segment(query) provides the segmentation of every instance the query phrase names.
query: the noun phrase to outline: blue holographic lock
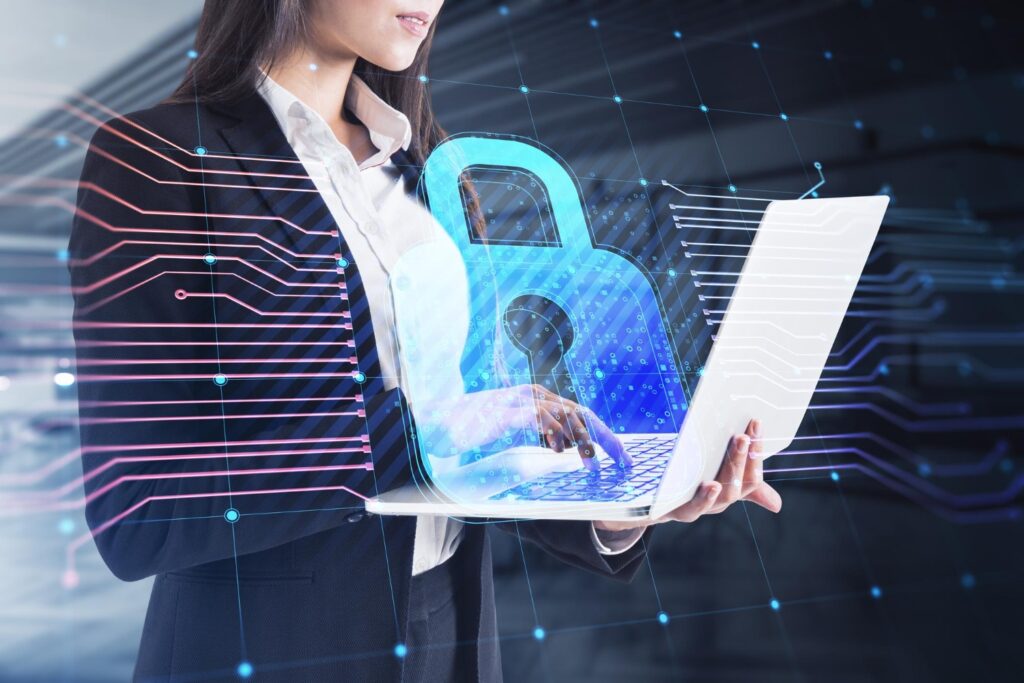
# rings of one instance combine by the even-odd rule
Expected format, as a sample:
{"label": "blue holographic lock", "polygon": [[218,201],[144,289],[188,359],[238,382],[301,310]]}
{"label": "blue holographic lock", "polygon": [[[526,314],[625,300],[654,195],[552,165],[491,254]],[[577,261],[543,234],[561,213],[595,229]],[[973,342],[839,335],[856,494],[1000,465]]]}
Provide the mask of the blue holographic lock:
{"label": "blue holographic lock", "polygon": [[[467,269],[470,298],[471,322],[462,368],[468,392],[496,386],[495,374],[504,371],[515,385],[533,383],[529,356],[503,332],[502,314],[524,296],[532,295],[550,300],[565,312],[572,327],[571,343],[561,356],[571,384],[571,399],[590,408],[616,432],[649,433],[678,431],[686,406],[673,349],[663,319],[660,302],[650,282],[637,265],[615,252],[594,248],[588,218],[577,181],[561,160],[535,142],[505,136],[474,134],[450,138],[435,148],[425,163],[420,184],[433,214],[459,248]],[[523,171],[546,191],[560,246],[489,243],[475,236],[466,212],[461,177],[477,168]]]}

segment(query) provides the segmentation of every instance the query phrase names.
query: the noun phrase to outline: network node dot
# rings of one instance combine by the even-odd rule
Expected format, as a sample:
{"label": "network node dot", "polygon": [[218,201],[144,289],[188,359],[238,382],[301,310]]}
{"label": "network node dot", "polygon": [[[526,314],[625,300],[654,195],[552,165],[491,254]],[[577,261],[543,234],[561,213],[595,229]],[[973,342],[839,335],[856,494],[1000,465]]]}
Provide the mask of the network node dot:
{"label": "network node dot", "polygon": [[605,374],[603,370],[599,369],[597,369],[594,374],[597,379],[601,379],[605,377]]}
{"label": "network node dot", "polygon": [[539,641],[544,640],[546,633],[544,628],[537,626],[533,631],[533,635],[535,639]]}
{"label": "network node dot", "polygon": [[701,104],[699,107],[700,111],[706,113],[710,110],[708,108],[705,104]]}
{"label": "network node dot", "polygon": [[228,382],[228,378],[223,374],[219,373],[214,376],[213,380],[216,385],[220,386],[224,386]]}
{"label": "network node dot", "polygon": [[772,610],[777,611],[781,608],[781,604],[778,599],[773,598],[770,602],[769,604]]}
{"label": "network node dot", "polygon": [[198,57],[198,53],[195,49],[191,49],[187,51],[186,56],[190,59],[195,59]]}
{"label": "network node dot", "polygon": [[976,584],[976,580],[973,574],[969,573],[965,573],[961,578],[961,585],[966,589],[970,589],[974,588]]}
{"label": "network node dot", "polygon": [[648,181],[644,178],[640,178],[639,180],[639,184],[642,186],[646,186],[648,185]]}
{"label": "network node dot", "polygon": [[657,614],[658,621],[665,626],[669,621],[669,616],[664,612],[662,611]]}
{"label": "network node dot", "polygon": [[678,30],[677,30],[673,32],[674,39],[675,37],[677,40],[682,38],[682,32]]}
{"label": "network node dot", "polygon": [[226,521],[230,523],[234,523],[238,521],[240,517],[240,514],[238,510],[232,507],[227,509],[224,513],[224,517]]}
{"label": "network node dot", "polygon": [[616,95],[614,96],[613,97],[613,101],[618,104],[621,104],[623,100],[620,96]]}
{"label": "network node dot", "polygon": [[780,119],[784,121],[787,121],[789,117],[788,116],[786,113],[780,113]]}
{"label": "network node dot", "polygon": [[863,129],[864,125],[863,121],[862,121],[858,119],[853,122],[855,129],[859,130]]}
{"label": "network node dot", "polygon": [[873,598],[878,599],[882,596],[882,589],[877,585],[870,588],[870,593]]}
{"label": "network node dot", "polygon": [[418,80],[423,83],[427,83],[429,80],[428,76],[424,75],[426,74],[422,74],[418,76]]}
{"label": "network node dot", "polygon": [[211,253],[207,253],[204,257],[204,262],[209,265],[213,265],[217,262],[217,258]]}
{"label": "network node dot", "polygon": [[202,156],[206,155],[208,151],[206,147],[202,146],[197,146],[194,151],[198,156]]}
{"label": "network node dot", "polygon": [[830,478],[834,481],[839,481],[840,477],[839,473],[834,471],[830,473]]}
{"label": "network node dot", "polygon": [[599,25],[598,19],[592,18],[589,21],[589,25],[593,28],[597,28]]}
{"label": "network node dot", "polygon": [[817,198],[820,196],[818,192],[818,191],[815,190],[811,192],[811,197],[813,198]]}
{"label": "network node dot", "polygon": [[677,272],[673,269],[669,269],[668,271],[668,275],[673,278],[677,276]]}
{"label": "network node dot", "polygon": [[403,643],[397,643],[394,648],[394,653],[397,658],[404,658],[408,654],[408,650],[407,646]]}
{"label": "network node dot", "polygon": [[254,669],[251,663],[247,661],[243,661],[238,664],[236,669],[237,675],[241,678],[246,679],[251,677],[254,671]]}
{"label": "network node dot", "polygon": [[728,187],[729,191],[733,193],[735,193],[737,192],[737,188],[735,185],[731,184]]}
{"label": "network node dot", "polygon": [[55,254],[56,259],[62,262],[66,262],[70,256],[69,250],[65,248],[57,250]]}
{"label": "network node dot", "polygon": [[760,49],[761,45],[758,41],[753,41],[751,44],[752,48],[756,50]]}
{"label": "network node dot", "polygon": [[55,145],[59,148],[64,148],[68,146],[68,140],[67,136],[62,134],[55,136],[54,141]]}
{"label": "network node dot", "polygon": [[831,60],[833,57],[833,53],[830,51],[826,51],[822,54],[826,60]]}
{"label": "network node dot", "polygon": [[530,93],[529,92],[529,88],[524,84],[519,87],[520,92],[524,94]]}
{"label": "network node dot", "polygon": [[349,265],[349,261],[345,258],[342,257],[337,259],[337,266],[343,268],[347,267]]}
{"label": "network node dot", "polygon": [[918,465],[918,472],[920,476],[925,477],[930,476],[932,472],[932,468],[930,464],[925,462]]}
{"label": "network node dot", "polygon": [[362,383],[366,381],[366,376],[362,371],[357,371],[353,376],[353,379],[358,383]]}
{"label": "network node dot", "polygon": [[310,63],[308,66],[309,70],[314,72],[318,70],[318,65],[315,63]]}

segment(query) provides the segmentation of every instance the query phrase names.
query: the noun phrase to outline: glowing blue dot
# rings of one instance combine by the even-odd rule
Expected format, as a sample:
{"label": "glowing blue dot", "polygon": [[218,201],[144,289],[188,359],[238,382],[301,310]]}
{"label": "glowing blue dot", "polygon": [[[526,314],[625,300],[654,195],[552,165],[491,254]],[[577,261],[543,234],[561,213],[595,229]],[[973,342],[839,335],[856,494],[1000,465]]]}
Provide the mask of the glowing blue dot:
{"label": "glowing blue dot", "polygon": [[879,374],[886,376],[888,375],[890,370],[888,365],[884,363],[879,365],[878,370]]}
{"label": "glowing blue dot", "polygon": [[778,611],[781,607],[781,603],[777,599],[773,598],[769,603],[772,610]]}
{"label": "glowing blue dot", "polygon": [[75,525],[74,521],[70,518],[62,518],[58,524],[58,530],[61,534],[66,535],[70,535],[74,531]]}
{"label": "glowing blue dot", "polygon": [[971,589],[975,587],[976,583],[976,579],[973,574],[969,573],[965,573],[961,578],[961,585],[966,589]]}
{"label": "glowing blue dot", "polygon": [[352,378],[358,383],[363,383],[366,379],[366,375],[361,371],[357,371]]}
{"label": "glowing blue dot", "polygon": [[864,126],[864,124],[862,120],[858,119],[853,122],[854,127],[858,130],[862,130]]}
{"label": "glowing blue dot", "polygon": [[917,469],[920,476],[925,477],[929,477],[932,473],[932,466],[928,463],[924,462],[919,464]]}
{"label": "glowing blue dot", "polygon": [[623,100],[620,96],[616,95],[613,97],[613,101],[618,104],[621,104]]}
{"label": "glowing blue dot", "polygon": [[198,156],[202,156],[206,155],[208,151],[206,147],[202,146],[197,146],[194,151]]}
{"label": "glowing blue dot", "polygon": [[993,288],[998,290],[1004,288],[1006,284],[1006,279],[1000,276],[996,276],[991,279],[991,284]]}
{"label": "glowing blue dot", "polygon": [[519,87],[520,92],[524,94],[528,94],[529,92],[529,88],[524,84]]}
{"label": "glowing blue dot", "polygon": [[664,625],[669,622],[669,616],[663,611],[658,613],[657,617],[659,622]]}
{"label": "glowing blue dot", "polygon": [[509,12],[509,8],[505,5],[501,5],[498,9],[499,14],[503,16],[508,16]]}
{"label": "glowing blue dot", "polygon": [[603,370],[599,369],[597,369],[594,374],[597,379],[601,379],[605,377],[605,374]]}
{"label": "glowing blue dot", "polygon": [[228,378],[223,374],[219,373],[214,376],[213,380],[216,385],[220,386],[224,386],[228,382]]}
{"label": "glowing blue dot", "polygon": [[533,635],[536,640],[540,641],[544,639],[546,635],[544,628],[537,626],[533,631]]}
{"label": "glowing blue dot", "polygon": [[224,517],[227,522],[232,523],[237,522],[240,517],[240,514],[238,510],[234,508],[228,508],[224,513]]}
{"label": "glowing blue dot", "polygon": [[710,110],[708,108],[705,104],[701,104],[699,107],[700,111],[706,113]]}
{"label": "glowing blue dot", "polygon": [[780,119],[784,121],[787,121],[789,117],[788,116],[786,113],[780,113]]}
{"label": "glowing blue dot", "polygon": [[68,146],[68,137],[62,134],[58,134],[60,135],[55,136],[54,141],[55,145],[59,148],[64,148]]}
{"label": "glowing blue dot", "polygon": [[598,19],[592,18],[589,21],[589,25],[593,28],[597,28],[599,25]]}
{"label": "glowing blue dot", "polygon": [[346,258],[342,257],[338,258],[336,262],[338,267],[343,268],[347,267],[349,265],[349,261]]}
{"label": "glowing blue dot", "polygon": [[191,49],[187,51],[186,56],[190,59],[195,59],[198,57],[198,53],[195,49]]}
{"label": "glowing blue dot", "polygon": [[238,664],[236,671],[238,676],[244,679],[251,677],[254,671],[253,667],[251,663],[247,661],[243,661]]}
{"label": "glowing blue dot", "polygon": [[839,473],[834,471],[830,473],[830,478],[834,481],[839,481],[840,477]]}
{"label": "glowing blue dot", "polygon": [[819,196],[819,195],[818,191],[815,190],[811,192],[812,199],[813,198],[818,198]]}
{"label": "glowing blue dot", "polygon": [[879,586],[875,585],[870,588],[870,593],[873,598],[878,599],[882,596],[882,590]]}
{"label": "glowing blue dot", "polygon": [[682,38],[682,32],[676,29],[673,33],[674,38],[678,39],[677,40]]}
{"label": "glowing blue dot", "polygon": [[735,193],[737,192],[737,188],[735,185],[731,184],[728,187],[729,191],[733,193]]}
{"label": "glowing blue dot", "polygon": [[756,50],[760,49],[761,45],[758,41],[753,41],[751,44],[752,48]]}
{"label": "glowing blue dot", "polygon": [[399,643],[394,646],[394,653],[397,658],[404,658],[408,654],[408,650],[407,646],[403,643]]}
{"label": "glowing blue dot", "polygon": [[824,59],[828,60],[832,60],[833,56],[833,52],[827,50],[823,53]]}
{"label": "glowing blue dot", "polygon": [[418,80],[422,83],[427,83],[429,80],[428,76],[424,75],[426,74],[422,74],[418,76]]}
{"label": "glowing blue dot", "polygon": [[70,255],[68,249],[63,248],[56,251],[55,256],[59,261],[66,262],[69,258]]}
{"label": "glowing blue dot", "polygon": [[646,186],[648,185],[648,181],[644,178],[640,178],[639,180],[639,184],[642,186]]}
{"label": "glowing blue dot", "polygon": [[204,257],[204,262],[209,265],[213,265],[217,262],[217,258],[211,253],[207,253]]}

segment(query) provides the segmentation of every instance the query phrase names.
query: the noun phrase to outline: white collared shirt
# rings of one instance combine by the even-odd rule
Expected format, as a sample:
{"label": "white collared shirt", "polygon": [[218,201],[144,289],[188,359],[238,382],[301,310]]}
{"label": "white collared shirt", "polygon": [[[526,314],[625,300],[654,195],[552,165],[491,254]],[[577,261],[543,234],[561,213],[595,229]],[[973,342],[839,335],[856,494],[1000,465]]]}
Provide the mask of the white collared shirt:
{"label": "white collared shirt", "polygon": [[[390,158],[400,149],[408,149],[412,133],[408,119],[381,99],[358,76],[352,76],[345,96],[345,106],[365,126],[376,152],[358,164],[347,147],[340,142],[321,115],[267,75],[258,89],[329,209],[359,269],[368,302],[385,390],[403,386],[390,276],[403,254],[414,246],[431,242],[450,243],[453,262],[432,264],[439,269],[463,269],[456,246],[426,208],[406,192],[403,178]],[[439,516],[418,516],[416,525],[412,572],[415,576],[443,563],[455,553],[462,538],[463,522]],[[598,551],[608,555],[627,551],[640,536],[639,532],[626,539],[605,545],[592,529],[592,538]]]}

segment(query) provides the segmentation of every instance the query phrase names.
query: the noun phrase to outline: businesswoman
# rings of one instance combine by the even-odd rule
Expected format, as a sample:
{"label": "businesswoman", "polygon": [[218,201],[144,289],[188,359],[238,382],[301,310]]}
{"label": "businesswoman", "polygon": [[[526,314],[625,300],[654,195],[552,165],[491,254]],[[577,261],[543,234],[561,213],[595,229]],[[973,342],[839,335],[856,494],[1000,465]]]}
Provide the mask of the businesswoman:
{"label": "businesswoman", "polygon": [[[170,100],[102,124],[92,138],[83,171],[70,246],[88,520],[103,559],[125,581],[155,576],[135,672],[136,680],[500,680],[500,667],[489,546],[483,527],[444,519],[368,517],[360,500],[409,478],[413,421],[402,386],[388,286],[389,269],[409,246],[444,235],[410,191],[425,158],[444,135],[432,114],[424,75],[441,0],[206,0],[188,73]],[[628,581],[642,561],[642,529],[621,523],[535,522],[506,528],[572,565]],[[665,519],[691,522],[745,498],[777,512],[782,501],[761,478],[756,422],[734,439],[718,481],[704,483],[696,498]],[[574,448],[589,462],[597,441],[611,454],[622,453],[612,434],[575,404],[532,387],[535,424],[555,450]],[[83,108],[82,116],[99,124],[112,113]]]}

